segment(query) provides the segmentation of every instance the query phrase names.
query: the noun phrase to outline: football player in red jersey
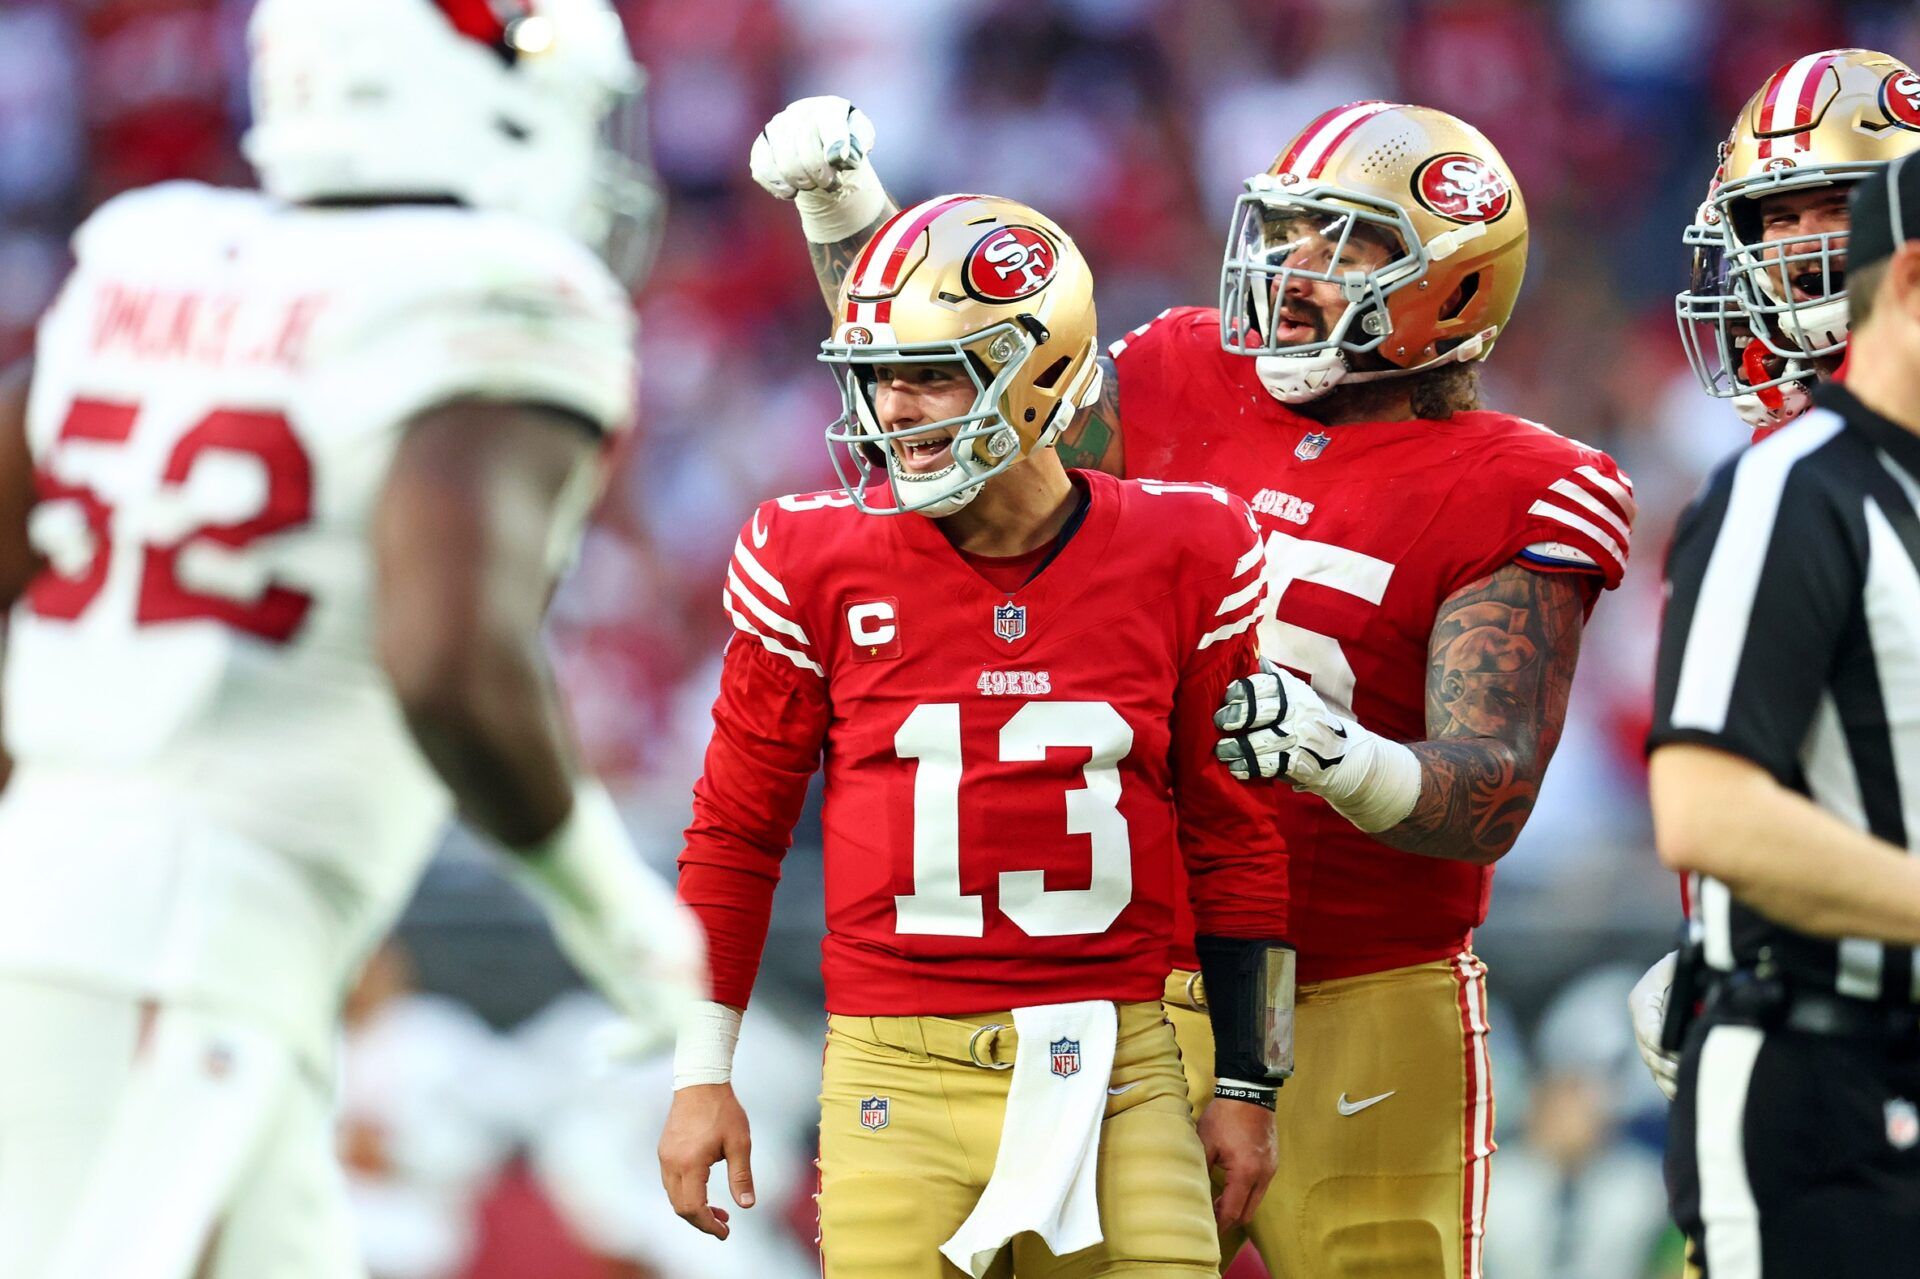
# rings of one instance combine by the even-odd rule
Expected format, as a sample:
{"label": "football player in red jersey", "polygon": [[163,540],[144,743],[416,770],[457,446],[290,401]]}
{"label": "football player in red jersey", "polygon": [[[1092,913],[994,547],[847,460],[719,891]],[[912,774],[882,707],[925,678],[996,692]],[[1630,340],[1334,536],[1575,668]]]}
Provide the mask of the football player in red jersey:
{"label": "football player in red jersey", "polygon": [[[1241,787],[1215,763],[1213,713],[1231,681],[1252,669],[1264,590],[1261,537],[1244,503],[1211,485],[1135,482],[1065,468],[1052,444],[1100,387],[1090,273],[1069,238],[1035,211],[997,197],[948,196],[905,210],[879,229],[841,286],[823,359],[837,372],[847,412],[827,435],[844,489],[766,501],[743,528],[727,573],[725,604],[736,625],[681,863],[681,896],[708,928],[714,995],[702,1033],[682,1035],[661,1171],[678,1213],[723,1238],[727,1215],[705,1201],[710,1167],[725,1158],[736,1203],[752,1204],[747,1121],[730,1089],[731,1047],[760,962],[775,882],[811,775],[824,762],[827,1037],[821,1135],[821,1242],[832,1279],[997,1276],[1216,1275],[1219,1229],[1243,1223],[1273,1172],[1275,1075],[1287,1064],[1274,1031],[1290,996],[1285,846],[1266,794]],[[1189,896],[1215,1012],[1217,1090],[1196,1134],[1174,1034],[1161,1003],[1179,896]],[[1225,1186],[1210,1206],[1209,1162]]]}
{"label": "football player in red jersey", "polygon": [[1920,149],[1920,76],[1898,58],[1866,49],[1834,49],[1806,55],[1776,69],[1743,107],[1725,144],[1708,196],[1682,240],[1690,252],[1690,286],[1676,296],[1676,314],[1688,359],[1707,394],[1730,400],[1758,441],[1808,410],[1812,385],[1836,374],[1845,356],[1849,326],[1846,292],[1847,196],[1853,184],[1898,156]]}
{"label": "football player in red jersey", "polygon": [[[1845,248],[1850,219],[1847,200],[1853,185],[1898,156],[1920,150],[1920,76],[1896,57],[1865,49],[1833,49],[1802,56],[1778,68],[1744,105],[1725,144],[1708,195],[1682,239],[1689,252],[1689,285],[1676,296],[1676,315],[1687,359],[1708,395],[1729,400],[1757,443],[1812,408],[1812,387],[1841,373],[1850,329]],[[1679,955],[1665,955],[1637,983],[1630,999],[1638,1049],[1658,1085],[1671,1099],[1677,1086],[1678,1056],[1662,1047],[1666,1009]]]}
{"label": "football player in red jersey", "polygon": [[[1523,828],[1560,735],[1583,624],[1599,593],[1623,575],[1633,509],[1630,483],[1606,455],[1523,419],[1481,409],[1473,370],[1508,322],[1526,259],[1527,212],[1507,166],[1479,132],[1437,110],[1372,101],[1329,110],[1298,134],[1236,204],[1218,308],[1174,308],[1115,345],[1106,393],[1061,442],[1068,462],[1128,474],[1214,482],[1248,498],[1268,538],[1270,597],[1261,647],[1285,669],[1240,683],[1224,712],[1222,753],[1241,774],[1289,778],[1275,798],[1295,850],[1293,934],[1300,947],[1299,1072],[1278,1100],[1283,1166],[1248,1233],[1274,1273],[1295,1278],[1354,1272],[1477,1276],[1493,1130],[1483,966],[1470,949],[1472,929],[1484,918],[1492,869]],[[774,194],[796,199],[822,284],[837,281],[888,204],[871,164],[872,126],[843,99],[808,99],[772,119],[753,149],[754,176]],[[1185,1045],[1205,1043],[1193,979],[1176,971],[1167,994]],[[1204,1053],[1190,1053],[1196,1104],[1204,1101]]]}

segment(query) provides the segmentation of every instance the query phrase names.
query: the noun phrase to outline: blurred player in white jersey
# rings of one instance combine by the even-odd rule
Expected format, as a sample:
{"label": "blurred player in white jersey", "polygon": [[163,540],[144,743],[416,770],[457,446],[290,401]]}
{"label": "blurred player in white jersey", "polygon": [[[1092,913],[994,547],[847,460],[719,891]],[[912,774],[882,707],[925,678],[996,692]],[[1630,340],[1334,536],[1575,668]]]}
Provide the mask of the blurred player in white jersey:
{"label": "blurred player in white jersey", "polygon": [[0,1274],[12,1279],[339,1279],[360,1274],[331,1153],[331,1057],[339,1001],[356,968],[397,914],[453,805],[501,844],[576,963],[644,1032],[667,1031],[702,992],[699,930],[639,861],[603,788],[578,772],[538,639],[543,611],[598,485],[605,443],[632,414],[634,317],[617,267],[636,266],[658,206],[644,167],[616,144],[641,80],[607,0],[260,0],[251,27],[256,125],[245,141],[265,194],[178,184],[132,193],[102,208],[75,237],[77,268],[41,327],[34,362],[0,392],[0,605],[11,606],[2,707],[12,774],[0,799]]}

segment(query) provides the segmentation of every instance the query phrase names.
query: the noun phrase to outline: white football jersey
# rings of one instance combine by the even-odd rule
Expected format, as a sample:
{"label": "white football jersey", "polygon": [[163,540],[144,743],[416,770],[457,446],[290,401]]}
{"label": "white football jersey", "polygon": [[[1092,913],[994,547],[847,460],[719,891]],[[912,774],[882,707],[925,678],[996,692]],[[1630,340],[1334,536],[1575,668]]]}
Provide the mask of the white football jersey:
{"label": "white football jersey", "polygon": [[[76,269],[39,330],[28,427],[39,492],[30,534],[49,565],[11,615],[0,714],[18,769],[0,800],[0,970],[39,973],[175,999],[206,1000],[259,1012],[324,1056],[340,989],[404,903],[448,813],[450,800],[413,745],[373,647],[373,569],[368,525],[405,422],[455,397],[531,401],[567,409],[611,432],[632,415],[634,315],[622,289],[586,248],[514,216],[434,206],[320,210],[287,207],[258,194],[175,183],[124,196],[101,209],[75,237]],[[578,516],[555,536],[563,552],[577,535]]]}

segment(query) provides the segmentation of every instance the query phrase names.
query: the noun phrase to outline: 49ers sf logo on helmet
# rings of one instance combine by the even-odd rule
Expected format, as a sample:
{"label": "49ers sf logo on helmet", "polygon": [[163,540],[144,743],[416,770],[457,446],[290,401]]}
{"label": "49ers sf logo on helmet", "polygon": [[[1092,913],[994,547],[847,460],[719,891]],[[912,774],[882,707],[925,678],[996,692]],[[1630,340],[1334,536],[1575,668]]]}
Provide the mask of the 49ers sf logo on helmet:
{"label": "49ers sf logo on helmet", "polygon": [[1892,73],[1883,81],[1881,89],[1882,105],[1889,119],[1895,124],[1910,130],[1920,130],[1920,75],[1903,70]]}
{"label": "49ers sf logo on helmet", "polygon": [[1459,223],[1492,222],[1504,215],[1511,204],[1510,189],[1504,177],[1482,159],[1466,153],[1452,152],[1434,157],[1424,162],[1414,174],[1412,186],[1415,196],[1425,208],[1440,217]]}
{"label": "49ers sf logo on helmet", "polygon": [[988,233],[969,251],[963,265],[962,280],[969,294],[979,300],[996,303],[1012,302],[1037,293],[1053,278],[1058,265],[1058,255],[1052,242],[1034,228],[1016,225],[998,228]]}

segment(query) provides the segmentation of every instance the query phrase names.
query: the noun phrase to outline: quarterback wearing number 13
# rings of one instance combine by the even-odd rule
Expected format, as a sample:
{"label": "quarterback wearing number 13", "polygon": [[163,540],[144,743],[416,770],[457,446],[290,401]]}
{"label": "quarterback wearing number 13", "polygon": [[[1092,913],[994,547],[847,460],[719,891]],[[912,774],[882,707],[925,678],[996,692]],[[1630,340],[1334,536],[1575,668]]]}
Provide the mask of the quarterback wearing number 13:
{"label": "quarterback wearing number 13", "polygon": [[[827,1040],[821,1126],[821,1242],[826,1275],[839,1279],[1218,1274],[1217,1224],[1244,1221],[1273,1175],[1276,995],[1288,977],[1285,849],[1267,796],[1238,782],[1215,760],[1212,715],[1230,682],[1255,668],[1254,629],[1265,594],[1261,540],[1245,503],[1210,485],[1132,482],[1065,468],[1051,445],[1099,390],[1091,275],[1070,239],[1036,211],[993,197],[950,195],[899,212],[845,282],[822,359],[838,375],[846,413],[827,433],[844,488],[765,502],[740,531],[723,593],[735,625],[681,866],[680,893],[708,930],[714,999],[701,1032],[682,1036],[661,1165],[677,1212],[724,1238],[727,1212],[706,1204],[708,1170],[724,1157],[735,1202],[752,1204],[746,1121],[728,1085],[732,1043],[760,961],[775,881],[810,778],[824,758]],[[1179,893],[1189,894],[1219,1015],[1221,1097],[1195,1129],[1174,1036],[1161,1004]],[[1210,1206],[1209,1163],[1224,1187]]]}

